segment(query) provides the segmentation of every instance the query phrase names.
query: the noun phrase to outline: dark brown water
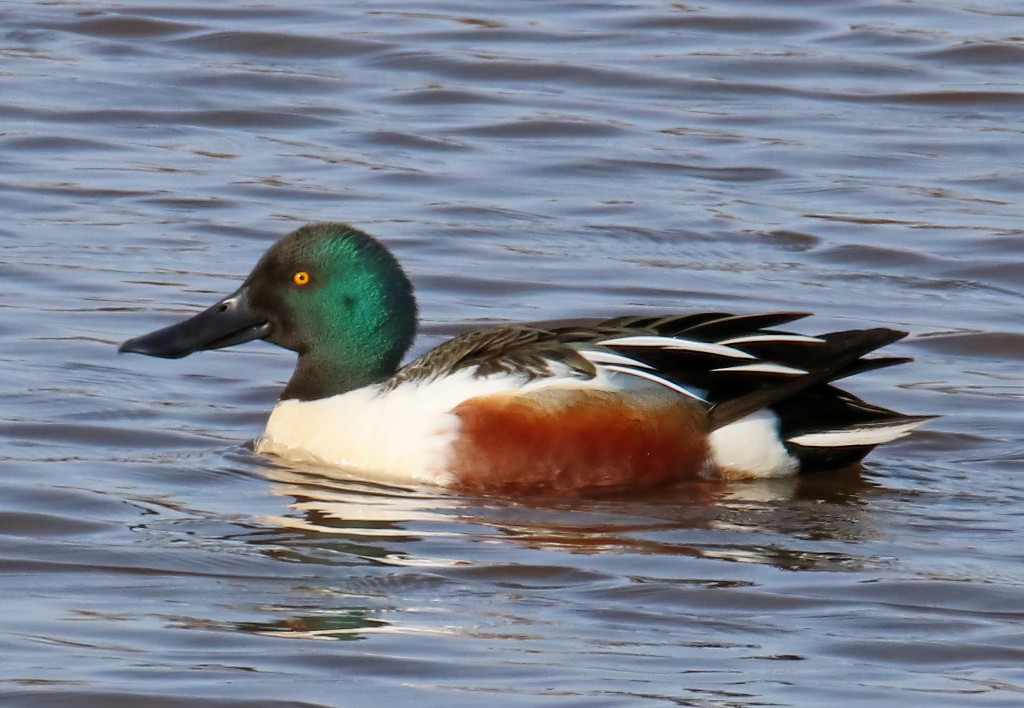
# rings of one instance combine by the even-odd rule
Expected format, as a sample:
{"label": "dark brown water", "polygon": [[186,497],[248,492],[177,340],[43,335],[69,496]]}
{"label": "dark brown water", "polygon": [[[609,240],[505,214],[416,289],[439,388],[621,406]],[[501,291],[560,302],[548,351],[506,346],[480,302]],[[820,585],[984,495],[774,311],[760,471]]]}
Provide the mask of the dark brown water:
{"label": "dark brown water", "polygon": [[[0,704],[15,706],[297,706],[420,705],[948,706],[1024,704],[1024,265],[1024,9],[1000,0],[635,3],[520,2],[81,2],[0,5],[0,381]],[[732,488],[722,495],[693,487],[634,498],[528,504],[334,481],[248,452],[293,364],[290,354],[261,343],[173,362],[115,356],[115,343],[199,309],[233,288],[267,245],[298,223],[347,219],[383,237],[407,264],[420,294],[426,347],[464,323],[683,309],[814,309],[810,331],[875,323],[913,332],[892,351],[917,363],[864,376],[855,390],[888,407],[944,416],[919,435],[875,452],[864,472]]]}

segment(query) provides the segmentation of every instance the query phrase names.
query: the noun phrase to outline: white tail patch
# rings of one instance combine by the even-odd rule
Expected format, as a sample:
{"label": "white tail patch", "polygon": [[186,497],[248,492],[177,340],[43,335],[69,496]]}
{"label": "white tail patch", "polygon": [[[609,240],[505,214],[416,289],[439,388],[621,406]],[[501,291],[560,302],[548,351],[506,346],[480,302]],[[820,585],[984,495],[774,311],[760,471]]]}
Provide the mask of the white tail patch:
{"label": "white tail patch", "polygon": [[799,462],[784,446],[779,435],[779,419],[777,414],[768,409],[762,409],[709,433],[713,462],[722,475],[728,478],[766,478],[783,477],[796,474],[799,468]]}
{"label": "white tail patch", "polygon": [[823,339],[811,336],[787,334],[764,334],[760,335],[752,335],[725,340],[718,343],[722,345],[731,345],[753,343],[765,343],[769,342],[790,343],[825,343]]}
{"label": "white tail patch", "polygon": [[691,351],[741,359],[756,359],[753,355],[730,347],[712,343],[649,335],[639,335],[608,339],[600,342],[599,345],[650,347]]}
{"label": "white tail patch", "polygon": [[713,369],[712,372],[766,373],[771,374],[794,375],[805,375],[809,373],[805,370],[778,364],[766,363],[757,363]]}
{"label": "white tail patch", "polygon": [[653,382],[694,399],[710,406],[709,402],[694,392],[687,389],[671,381],[651,372],[624,366],[610,365],[603,365],[601,368],[605,370],[621,373],[633,376]]}
{"label": "white tail patch", "polygon": [[828,447],[873,446],[892,441],[907,436],[910,431],[927,421],[925,420],[913,420],[908,422],[868,425],[843,429],[804,434],[788,439],[788,443],[809,447]]}

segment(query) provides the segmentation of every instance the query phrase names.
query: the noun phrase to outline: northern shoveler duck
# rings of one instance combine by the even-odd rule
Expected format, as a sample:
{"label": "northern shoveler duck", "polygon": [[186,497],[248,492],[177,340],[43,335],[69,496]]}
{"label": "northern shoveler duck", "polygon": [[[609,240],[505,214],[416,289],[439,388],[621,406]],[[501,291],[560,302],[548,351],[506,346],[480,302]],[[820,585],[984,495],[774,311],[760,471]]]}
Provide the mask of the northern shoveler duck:
{"label": "northern shoveler duck", "polygon": [[506,494],[582,494],[649,487],[680,480],[776,477],[857,463],[875,446],[904,436],[931,416],[909,416],[867,403],[833,385],[836,380],[909,360],[895,357],[863,358],[869,353],[906,335],[886,328],[843,331],[810,336],[775,329],[807,315],[789,312],[743,315],[714,312],[491,327],[462,333],[401,367],[416,332],[417,310],[410,281],[390,251],[373,237],[345,223],[316,223],[298,229],[272,245],[237,291],[190,319],[123,343],[118,350],[172,359],[261,338],[298,353],[298,362],[255,450],[361,471],[365,477],[392,483],[427,482],[475,492]]}

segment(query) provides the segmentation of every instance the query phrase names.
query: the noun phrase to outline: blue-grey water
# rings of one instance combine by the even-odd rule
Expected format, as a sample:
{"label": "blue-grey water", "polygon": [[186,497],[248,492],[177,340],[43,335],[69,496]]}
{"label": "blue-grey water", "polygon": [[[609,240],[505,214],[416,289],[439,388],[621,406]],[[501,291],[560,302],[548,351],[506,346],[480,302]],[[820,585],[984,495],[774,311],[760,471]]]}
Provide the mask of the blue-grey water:
{"label": "blue-grey water", "polygon": [[[1024,8],[1004,0],[619,2],[269,1],[5,2],[0,8],[0,698],[2,706],[880,706],[1024,705],[1024,159]],[[912,332],[890,351],[917,362],[859,377],[855,392],[887,407],[944,416],[913,437],[875,451],[863,470],[715,491],[693,486],[628,497],[520,502],[336,480],[249,452],[294,360],[263,342],[171,362],[115,354],[116,343],[197,311],[232,290],[269,243],[298,225],[324,219],[350,221],[382,237],[404,261],[417,287],[424,321],[418,351],[469,323],[680,310],[814,310],[804,330],[887,325]]]}

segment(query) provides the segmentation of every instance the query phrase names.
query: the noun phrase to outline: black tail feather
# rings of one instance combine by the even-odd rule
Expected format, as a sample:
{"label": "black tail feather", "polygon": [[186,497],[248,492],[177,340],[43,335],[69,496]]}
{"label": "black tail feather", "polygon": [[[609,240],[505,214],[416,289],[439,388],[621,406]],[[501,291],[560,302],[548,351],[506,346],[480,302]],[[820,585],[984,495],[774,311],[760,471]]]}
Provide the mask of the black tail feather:
{"label": "black tail feather", "polygon": [[805,359],[798,364],[808,374],[781,381],[777,385],[758,389],[716,404],[709,413],[709,422],[712,430],[722,427],[758,410],[776,405],[818,384],[848,375],[839,373],[859,362],[862,356],[906,336],[905,332],[884,328],[863,330],[851,330],[821,335],[825,345],[810,348]]}

